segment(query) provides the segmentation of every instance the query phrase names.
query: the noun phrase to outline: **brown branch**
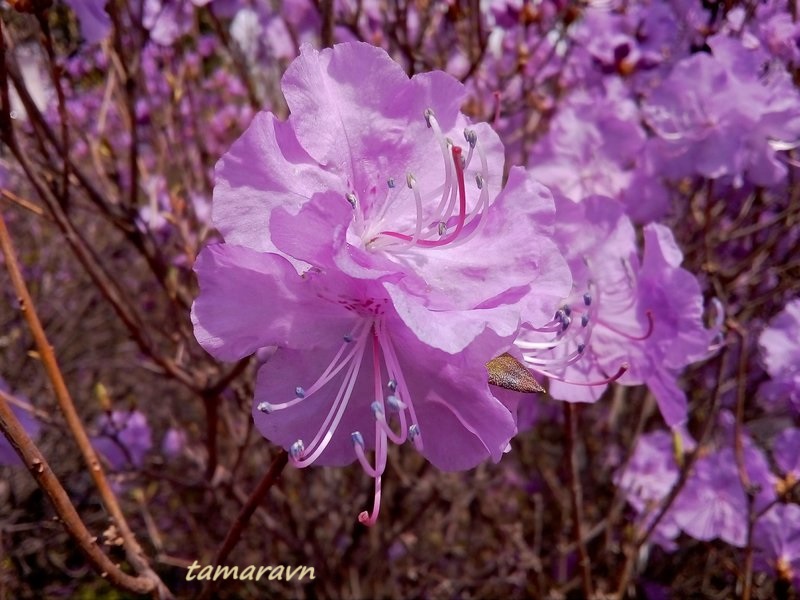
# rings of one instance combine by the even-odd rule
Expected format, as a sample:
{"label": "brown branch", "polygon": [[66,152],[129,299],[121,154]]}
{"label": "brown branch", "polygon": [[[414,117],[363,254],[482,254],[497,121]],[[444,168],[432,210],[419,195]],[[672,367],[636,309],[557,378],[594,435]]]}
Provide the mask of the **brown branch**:
{"label": "brown branch", "polygon": [[591,575],[591,562],[585,544],[583,523],[584,519],[582,489],[577,459],[575,442],[577,438],[576,407],[572,403],[564,402],[565,452],[568,467],[567,471],[572,512],[573,532],[577,548],[582,580],[583,593],[585,598],[590,599],[594,597]]}
{"label": "brown branch", "polygon": [[[252,516],[268,492],[280,475],[288,462],[288,454],[285,450],[281,450],[272,463],[268,471],[250,496],[231,526],[215,558],[214,565],[222,565],[240,539]],[[212,581],[206,587],[200,595],[200,600],[205,600],[213,594],[216,584]]]}
{"label": "brown branch", "polygon": [[4,220],[0,212],[0,243],[12,284],[19,300],[20,309],[32,333],[39,355],[52,386],[57,400],[71,433],[79,448],[105,506],[123,539],[127,559],[139,574],[152,581],[153,587],[157,588],[161,597],[169,597],[170,593],[158,576],[150,567],[144,554],[127,522],[90,441],[67,388],[53,349],[48,340],[37,314],[31,297],[21,272],[17,256]]}
{"label": "brown branch", "polygon": [[0,428],[19,456],[50,500],[58,517],[67,531],[75,540],[95,570],[112,584],[133,593],[144,594],[152,593],[156,588],[157,582],[147,575],[132,576],[125,573],[103,553],[97,544],[97,538],[87,529],[58,479],[41,453],[27,434],[23,427],[12,411],[7,394],[0,389]]}

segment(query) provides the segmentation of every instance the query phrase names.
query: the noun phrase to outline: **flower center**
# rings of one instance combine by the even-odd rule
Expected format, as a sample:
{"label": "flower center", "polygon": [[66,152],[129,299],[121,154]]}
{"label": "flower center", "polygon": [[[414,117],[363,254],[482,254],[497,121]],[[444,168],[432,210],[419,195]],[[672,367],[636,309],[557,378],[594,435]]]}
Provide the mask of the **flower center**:
{"label": "flower center", "polygon": [[[488,172],[488,160],[475,131],[468,128],[463,131],[469,149],[465,158],[463,149],[444,136],[432,110],[427,108],[424,115],[427,125],[437,139],[444,165],[444,182],[433,190],[423,190],[414,174],[406,173],[406,182],[415,203],[415,217],[411,227],[395,230],[383,227],[388,212],[394,202],[403,202],[398,193],[387,201],[370,229],[378,234],[369,234],[365,245],[368,249],[395,252],[413,248],[429,248],[452,247],[462,244],[477,235],[485,222],[484,214],[489,205]],[[478,200],[469,211],[466,176],[476,155],[480,166],[474,172],[476,186],[480,192]],[[357,222],[363,222],[363,216],[357,205],[357,198],[352,194],[348,194],[347,199],[355,209]],[[396,186],[394,178],[389,178],[386,185],[393,190]],[[435,207],[432,202],[438,195],[439,200]]]}

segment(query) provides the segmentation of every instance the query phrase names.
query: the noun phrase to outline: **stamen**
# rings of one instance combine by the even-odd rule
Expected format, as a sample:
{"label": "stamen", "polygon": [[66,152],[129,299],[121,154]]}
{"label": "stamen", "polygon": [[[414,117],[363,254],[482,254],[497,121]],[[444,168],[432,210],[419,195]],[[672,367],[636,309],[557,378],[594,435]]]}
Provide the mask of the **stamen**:
{"label": "stamen", "polygon": [[392,379],[390,379],[387,384],[388,389],[393,392],[397,390],[397,384],[396,380]]}
{"label": "stamen", "polygon": [[584,328],[588,325],[589,321],[590,318],[588,313],[584,313],[581,317],[581,324]]}
{"label": "stamen", "polygon": [[291,457],[295,460],[299,460],[305,450],[304,445],[302,440],[299,439],[293,443],[290,447],[290,453]]}
{"label": "stamen", "polygon": [[306,394],[304,388],[298,385],[295,389],[295,393],[296,397],[301,399],[306,397],[305,396]]}
{"label": "stamen", "polygon": [[634,335],[623,331],[611,325],[604,321],[597,320],[599,324],[615,333],[634,341],[644,341],[652,335],[654,327],[654,321],[652,311],[648,309],[646,313],[648,321],[648,327],[645,333],[641,335]]}
{"label": "stamen", "polygon": [[434,113],[432,109],[428,108],[424,110],[423,115],[427,124],[428,128],[432,128],[432,118],[434,117]]}
{"label": "stamen", "polygon": [[380,474],[369,462],[366,457],[363,437],[360,432],[356,431],[351,434],[351,439],[354,444],[354,448],[357,458],[363,469],[370,477],[375,478],[380,476]]}
{"label": "stamen", "polygon": [[592,301],[592,297],[590,293],[586,291],[583,295],[583,301],[586,307],[590,306]]}
{"label": "stamen", "polygon": [[302,459],[298,459],[294,461],[296,467],[303,468],[313,463],[324,451],[330,443],[346,409],[356,383],[362,362],[363,352],[366,341],[366,335],[363,335],[358,341],[354,350],[358,351],[358,355],[352,360],[329,411],[323,423],[309,446],[310,454],[304,454]]}
{"label": "stamen", "polygon": [[354,210],[356,209],[357,205],[357,201],[356,196],[352,193],[347,193],[345,196],[346,199],[350,204]]}
{"label": "stamen", "polygon": [[359,522],[366,526],[373,526],[377,520],[380,511],[381,493],[381,476],[375,478],[375,489],[372,512],[370,514],[366,511],[361,512],[358,517]]}
{"label": "stamen", "polygon": [[[396,382],[393,391],[397,390],[402,398],[405,398],[405,402],[412,424],[416,424],[418,422],[411,396],[390,337],[385,331],[385,324],[379,320],[377,330],[378,339],[384,358],[388,373],[392,381]],[[400,421],[401,436],[405,439],[406,434],[410,434],[411,428],[407,428],[405,410],[400,410],[398,414]],[[421,453],[423,449],[423,445],[421,436],[417,436],[414,441],[415,446]]]}
{"label": "stamen", "polygon": [[470,147],[470,148],[474,148],[477,143],[477,135],[475,131],[466,127],[464,131],[464,136]]}
{"label": "stamen", "polygon": [[[345,341],[317,381],[307,390],[303,390],[304,394],[302,397],[297,395],[297,388],[295,391],[296,398],[287,402],[276,404],[269,404],[270,411],[284,410],[297,404],[306,398],[311,396],[335,376],[354,358],[360,347],[358,342],[341,361],[338,361],[348,346],[347,336],[345,336]],[[362,342],[365,337],[366,329],[371,322],[366,320],[357,327],[356,337],[357,335]]]}
{"label": "stamen", "polygon": [[408,432],[408,436],[409,440],[415,441],[420,435],[420,430],[418,424],[414,423],[409,427]]}
{"label": "stamen", "polygon": [[261,412],[265,414],[268,414],[272,412],[272,406],[267,402],[261,402],[257,405],[257,409]]}
{"label": "stamen", "polygon": [[572,385],[587,387],[599,386],[608,384],[618,380],[629,368],[628,363],[623,363],[615,374],[607,379],[591,382],[577,382],[568,380],[562,377],[546,371],[537,369],[538,372],[546,377]]}
{"label": "stamen", "polygon": [[395,181],[392,177],[387,180],[387,184],[388,188],[392,189],[395,188]]}
{"label": "stamen", "polygon": [[386,401],[390,409],[394,411],[399,411],[406,408],[406,404],[401,401],[397,396],[393,395],[389,395],[386,399]]}
{"label": "stamen", "polygon": [[347,343],[351,343],[353,340],[353,336],[350,334],[345,334],[343,337],[344,342]]}

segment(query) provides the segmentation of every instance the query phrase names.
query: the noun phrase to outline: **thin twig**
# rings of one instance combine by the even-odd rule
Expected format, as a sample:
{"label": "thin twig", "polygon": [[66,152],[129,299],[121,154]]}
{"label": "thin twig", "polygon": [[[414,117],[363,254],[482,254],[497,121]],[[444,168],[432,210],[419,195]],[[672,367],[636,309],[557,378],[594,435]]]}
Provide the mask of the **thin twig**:
{"label": "thin twig", "polygon": [[[214,560],[215,565],[222,565],[240,539],[252,516],[268,492],[280,475],[288,462],[288,454],[285,450],[281,450],[272,463],[268,471],[250,496],[231,526]],[[202,600],[209,598],[213,594],[216,584],[212,581],[208,584],[199,597]]]}
{"label": "thin twig", "polygon": [[57,400],[71,433],[79,448],[105,506],[121,535],[128,560],[140,575],[151,580],[154,588],[158,588],[160,597],[170,597],[171,595],[156,573],[151,569],[143,552],[127,522],[94,450],[68,390],[53,349],[48,340],[37,314],[31,297],[21,272],[17,256],[4,220],[0,212],[0,243],[12,284],[19,300],[20,309],[32,333],[39,355],[53,388]]}
{"label": "thin twig", "polygon": [[51,502],[59,519],[84,553],[94,569],[112,584],[133,593],[146,594],[153,592],[156,588],[156,581],[147,575],[132,576],[125,573],[103,553],[97,544],[97,538],[87,529],[62,486],[45,459],[28,435],[10,407],[7,394],[0,389],[0,428]]}
{"label": "thin twig", "polygon": [[565,454],[568,465],[567,473],[568,475],[573,525],[573,532],[577,548],[582,579],[583,594],[588,600],[594,597],[591,575],[591,562],[585,544],[583,526],[584,515],[583,506],[582,489],[577,461],[576,446],[575,442],[577,438],[576,406],[568,402],[564,402],[565,436]]}

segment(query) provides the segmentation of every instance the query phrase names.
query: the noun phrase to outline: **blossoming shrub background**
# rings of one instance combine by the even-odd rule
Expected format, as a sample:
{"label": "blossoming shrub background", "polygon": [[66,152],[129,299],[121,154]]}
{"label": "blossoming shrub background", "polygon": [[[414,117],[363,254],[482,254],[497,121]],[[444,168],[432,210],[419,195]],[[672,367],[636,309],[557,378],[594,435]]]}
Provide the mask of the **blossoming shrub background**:
{"label": "blossoming shrub background", "polygon": [[[0,423],[10,439],[0,438],[0,598],[135,597],[137,591],[163,597],[492,598],[791,598],[800,584],[800,162],[800,26],[795,2],[561,2],[448,2],[177,0],[2,1],[0,193],[4,267],[0,272]],[[186,581],[187,566],[199,564],[314,566],[314,581]],[[524,366],[548,391],[522,394],[489,384],[485,362],[506,351]],[[70,397],[53,393],[51,344]],[[329,365],[344,378],[339,394],[324,387]],[[52,508],[53,490],[62,489],[76,512]],[[48,339],[35,342],[34,310]],[[333,426],[323,420],[332,406],[343,410]],[[16,264],[32,298],[21,294]],[[93,448],[103,470],[89,467]]]}

